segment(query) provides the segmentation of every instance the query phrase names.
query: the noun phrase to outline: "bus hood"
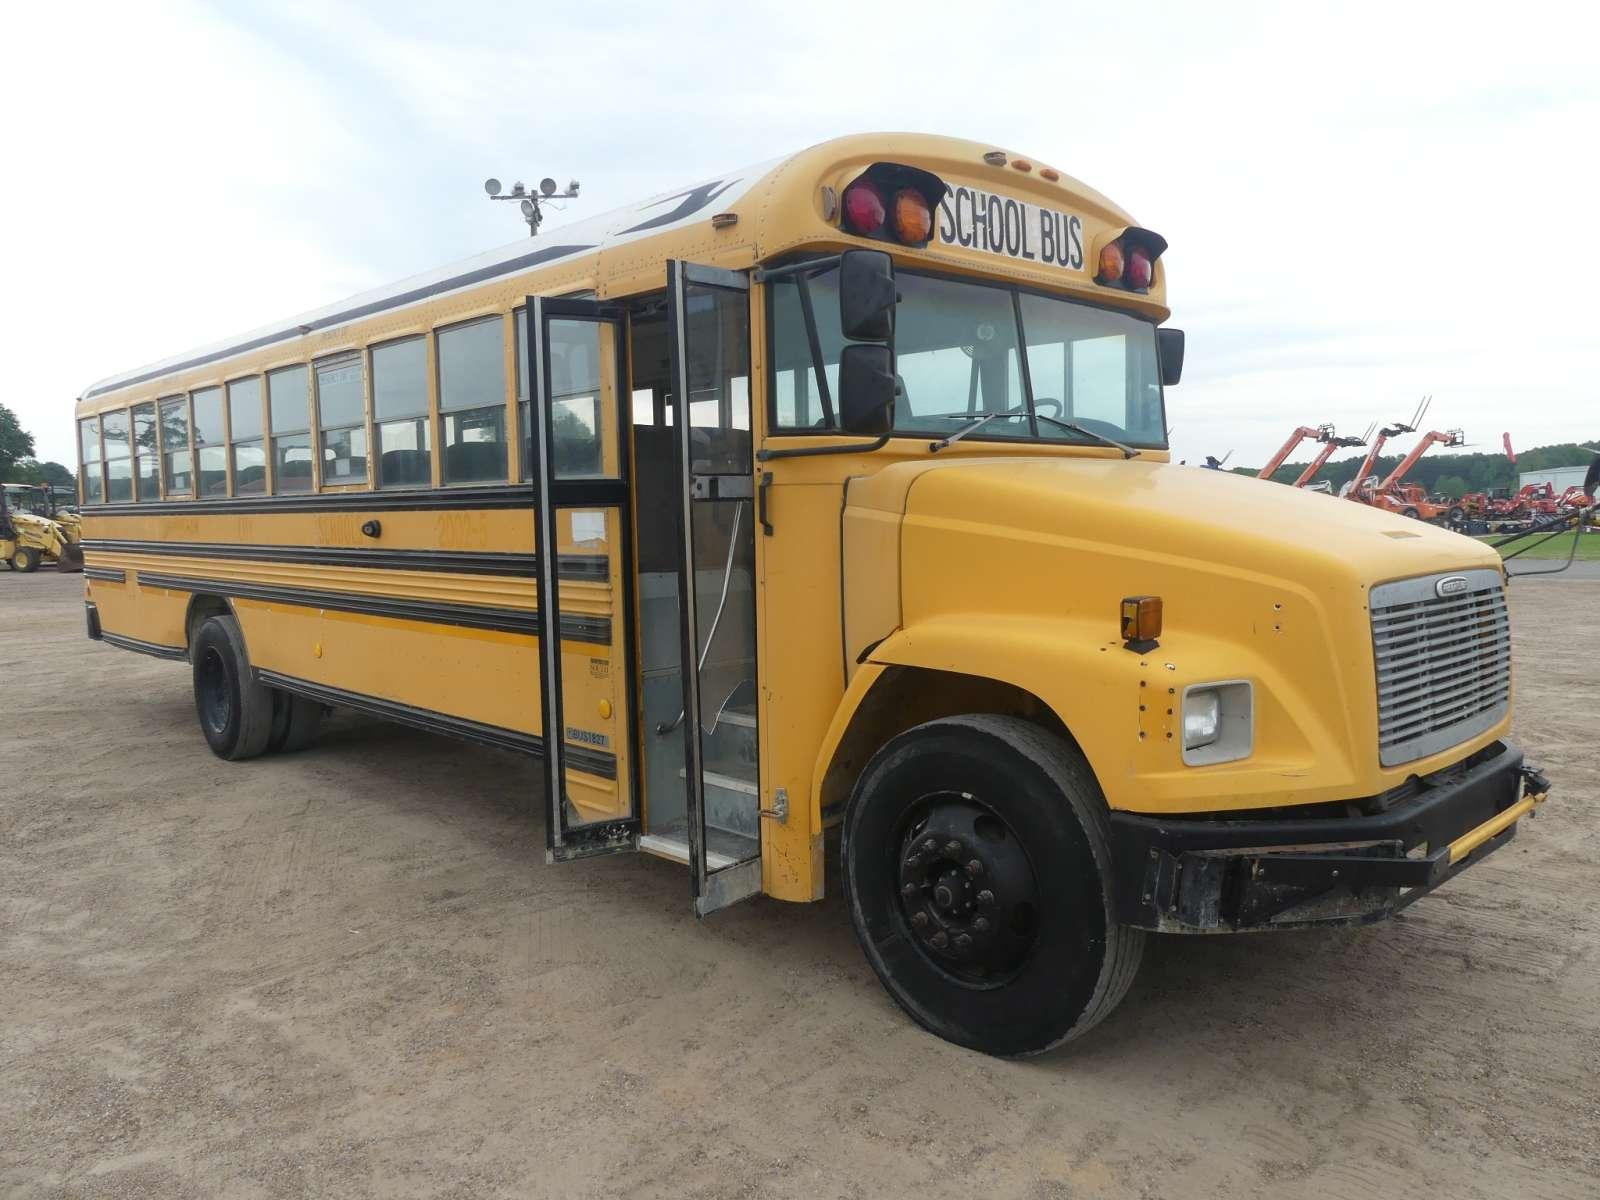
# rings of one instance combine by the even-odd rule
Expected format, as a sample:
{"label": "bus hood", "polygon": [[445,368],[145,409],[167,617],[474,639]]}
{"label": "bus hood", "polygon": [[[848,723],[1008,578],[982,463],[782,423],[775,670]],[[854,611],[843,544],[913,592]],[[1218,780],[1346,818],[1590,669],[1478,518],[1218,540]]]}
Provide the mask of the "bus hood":
{"label": "bus hood", "polygon": [[1188,563],[1208,574],[1216,570],[1258,573],[1263,577],[1350,586],[1467,567],[1500,568],[1500,557],[1491,549],[1458,534],[1354,502],[1226,472],[1138,460],[1054,456],[1047,459],[981,459],[897,464],[869,482],[878,487],[851,491],[850,503],[899,508],[910,524],[983,524],[1018,539],[1073,547],[1105,568],[1134,577],[1156,563]]}

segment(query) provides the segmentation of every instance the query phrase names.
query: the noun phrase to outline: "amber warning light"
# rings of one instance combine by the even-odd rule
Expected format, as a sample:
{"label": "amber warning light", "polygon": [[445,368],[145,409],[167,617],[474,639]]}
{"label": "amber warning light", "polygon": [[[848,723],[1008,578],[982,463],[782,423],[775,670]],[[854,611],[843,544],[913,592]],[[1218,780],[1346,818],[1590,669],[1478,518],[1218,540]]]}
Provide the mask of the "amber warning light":
{"label": "amber warning light", "polygon": [[1155,647],[1162,630],[1163,602],[1159,596],[1145,595],[1124,598],[1121,602],[1121,634],[1128,649],[1143,652]]}

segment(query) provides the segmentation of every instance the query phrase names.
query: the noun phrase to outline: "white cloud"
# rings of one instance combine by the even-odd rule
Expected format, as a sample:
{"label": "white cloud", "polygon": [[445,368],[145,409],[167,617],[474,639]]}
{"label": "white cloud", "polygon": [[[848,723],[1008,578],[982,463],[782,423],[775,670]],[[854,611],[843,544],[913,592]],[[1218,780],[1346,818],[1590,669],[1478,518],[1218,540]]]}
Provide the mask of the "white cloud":
{"label": "white cloud", "polygon": [[286,5],[34,6],[13,13],[0,67],[0,99],[10,114],[0,209],[11,243],[3,302],[11,403],[49,458],[71,458],[71,399],[88,381],[515,238],[515,214],[481,199],[484,176],[581,178],[577,217],[849,130],[909,128],[991,140],[1054,164],[1105,192],[1168,237],[1173,321],[1191,332],[1187,381],[1169,397],[1178,457],[1236,449],[1235,462],[1260,461],[1294,424],[1331,420],[1350,433],[1409,413],[1421,393],[1435,394],[1433,417],[1487,445],[1508,427],[1519,446],[1600,434],[1588,375],[1600,244],[1585,227],[1600,177],[1587,146],[1600,122],[1600,87],[1591,63],[1597,20],[1580,5],[1448,5],[1138,6],[928,4],[890,11],[849,4],[527,6],[480,3],[335,5],[302,2]]}

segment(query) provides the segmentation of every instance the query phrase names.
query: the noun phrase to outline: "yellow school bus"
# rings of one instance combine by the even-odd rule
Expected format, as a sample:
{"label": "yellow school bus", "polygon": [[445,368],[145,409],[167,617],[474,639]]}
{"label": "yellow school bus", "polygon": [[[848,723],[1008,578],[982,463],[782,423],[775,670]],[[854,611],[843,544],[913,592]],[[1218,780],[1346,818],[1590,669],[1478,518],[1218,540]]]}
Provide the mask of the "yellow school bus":
{"label": "yellow school bus", "polygon": [[1094,190],[1049,165],[995,146],[924,135],[850,136],[723,176],[92,385],[78,402],[89,637],[191,665],[199,725],[215,754],[232,761],[309,746],[326,709],[338,705],[544,759],[548,860],[641,851],[685,865],[699,914],[760,893],[787,902],[820,899],[835,828],[850,916],[872,967],[907,1013],[940,1036],[995,1054],[1030,1054],[1086,1032],[1120,1001],[1135,974],[1147,932],[1207,933],[1349,924],[1388,916],[1503,844],[1548,788],[1508,742],[1512,676],[1500,560],[1471,540],[1386,513],[1168,462],[1165,393],[1180,377],[1184,338],[1167,320],[1165,240]]}

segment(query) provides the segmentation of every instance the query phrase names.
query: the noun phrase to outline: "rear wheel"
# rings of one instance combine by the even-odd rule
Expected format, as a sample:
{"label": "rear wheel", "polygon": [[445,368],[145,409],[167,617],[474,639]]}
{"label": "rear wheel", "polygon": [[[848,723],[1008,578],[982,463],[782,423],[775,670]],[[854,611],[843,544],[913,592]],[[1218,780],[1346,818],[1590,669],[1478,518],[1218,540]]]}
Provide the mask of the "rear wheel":
{"label": "rear wheel", "polygon": [[1101,791],[1081,753],[1058,738],[1021,719],[979,714],[932,721],[895,738],[870,761],[849,801],[842,838],[843,882],[858,940],[883,985],[914,1020],[943,1038],[987,1053],[1011,1056],[1041,1052],[1087,1032],[1113,1009],[1133,983],[1145,935],[1115,922],[1108,815]]}
{"label": "rear wheel", "polygon": [[267,746],[268,753],[292,753],[304,750],[314,743],[326,710],[323,705],[280,689],[271,689],[273,709],[272,725]]}
{"label": "rear wheel", "polygon": [[1413,506],[1406,506],[1402,511],[1403,516],[1413,519],[1419,519],[1419,510]]}
{"label": "rear wheel", "polygon": [[18,547],[12,556],[10,562],[13,569],[22,573],[31,573],[37,570],[40,562],[40,553],[37,549],[30,547]]}
{"label": "rear wheel", "polygon": [[241,633],[233,616],[211,616],[201,625],[191,649],[196,707],[202,731],[214,754],[231,762],[259,756],[267,747],[273,724],[273,703],[271,690],[257,681],[251,672]]}

